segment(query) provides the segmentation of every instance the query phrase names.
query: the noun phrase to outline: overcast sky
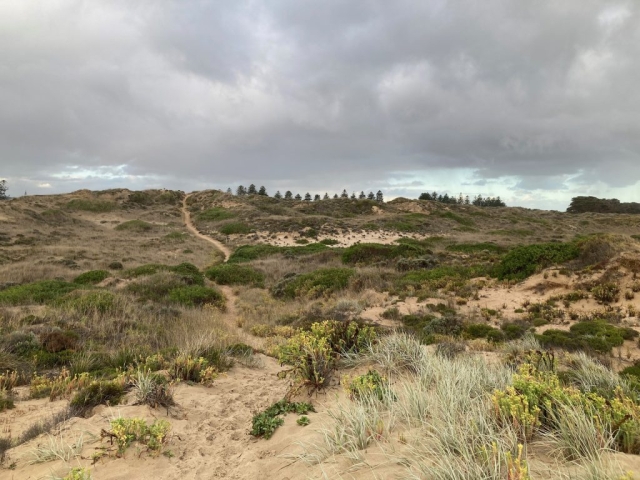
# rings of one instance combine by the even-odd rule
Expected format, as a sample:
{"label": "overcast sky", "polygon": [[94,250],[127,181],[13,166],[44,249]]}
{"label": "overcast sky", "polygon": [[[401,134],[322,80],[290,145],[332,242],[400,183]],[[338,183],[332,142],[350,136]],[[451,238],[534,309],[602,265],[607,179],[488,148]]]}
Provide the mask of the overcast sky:
{"label": "overcast sky", "polygon": [[168,187],[190,191],[254,183],[275,190],[316,193],[383,189],[387,197],[417,197],[421,191],[499,195],[510,205],[564,210],[573,195],[587,194],[640,202],[640,1],[581,0],[262,0],[0,0],[0,178],[6,178],[12,195],[64,192],[81,189]]}

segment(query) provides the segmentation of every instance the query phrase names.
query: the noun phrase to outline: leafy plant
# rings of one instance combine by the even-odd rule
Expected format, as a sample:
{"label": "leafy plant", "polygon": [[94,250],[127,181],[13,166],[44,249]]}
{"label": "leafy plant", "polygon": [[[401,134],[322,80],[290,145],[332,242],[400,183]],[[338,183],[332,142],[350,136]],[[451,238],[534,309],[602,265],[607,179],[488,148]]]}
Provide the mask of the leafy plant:
{"label": "leafy plant", "polygon": [[121,231],[130,231],[139,233],[151,231],[154,228],[152,224],[145,222],[141,220],[131,220],[122,223],[116,226],[114,230]]}
{"label": "leafy plant", "polygon": [[111,421],[111,431],[107,434],[116,441],[119,455],[123,455],[129,446],[134,442],[147,446],[148,450],[153,454],[157,454],[162,447],[171,428],[170,422],[162,419],[154,421],[152,425],[147,425],[145,420],[138,418],[126,418],[120,417]]}
{"label": "leafy plant", "polygon": [[103,270],[93,270],[84,273],[74,278],[73,282],[77,284],[84,285],[94,285],[101,282],[110,276],[110,272]]}
{"label": "leafy plant", "polygon": [[346,389],[352,399],[359,399],[368,396],[372,396],[382,401],[385,395],[387,381],[386,377],[382,376],[377,370],[370,370],[365,374],[357,376],[351,379],[347,378],[345,380]]}
{"label": "leafy plant", "polygon": [[241,222],[231,222],[223,225],[219,227],[219,231],[223,234],[227,235],[238,234],[247,234],[251,232],[251,228],[246,224]]}
{"label": "leafy plant", "polygon": [[534,244],[515,248],[506,254],[500,263],[496,268],[494,274],[500,279],[522,280],[535,273],[537,269],[545,268],[553,264],[563,263],[575,258],[580,254],[580,250],[575,243],[547,243],[543,244]]}
{"label": "leafy plant", "polygon": [[80,287],[76,284],[58,280],[44,280],[10,287],[0,291],[0,305],[23,305],[32,303],[39,304],[49,303]]}
{"label": "leafy plant", "polygon": [[208,304],[210,304],[222,309],[225,305],[226,300],[223,294],[215,288],[205,287],[198,285],[190,285],[188,286],[179,287],[171,290],[168,297],[170,301],[186,306],[198,306]]}
{"label": "leafy plant", "polygon": [[260,272],[250,267],[236,264],[229,264],[227,263],[211,267],[205,271],[205,276],[211,280],[221,285],[250,285],[256,287],[264,288],[264,275]]}
{"label": "leafy plant", "polygon": [[122,382],[117,381],[94,381],[78,391],[71,401],[70,406],[74,412],[81,414],[85,413],[95,406],[103,404],[116,405],[120,402],[124,394],[124,388]]}
{"label": "leafy plant", "polygon": [[327,268],[323,269],[319,269],[309,273],[284,279],[273,287],[271,291],[275,297],[292,299],[296,297],[306,296],[316,298],[346,288],[350,279],[354,273],[353,269],[343,268]]}
{"label": "leafy plant", "polygon": [[257,437],[261,437],[268,439],[272,436],[276,429],[284,423],[283,415],[290,413],[295,413],[299,415],[305,415],[311,412],[315,412],[314,408],[311,404],[304,402],[291,402],[284,399],[275,403],[262,412],[255,415],[252,420],[252,427],[250,434]]}

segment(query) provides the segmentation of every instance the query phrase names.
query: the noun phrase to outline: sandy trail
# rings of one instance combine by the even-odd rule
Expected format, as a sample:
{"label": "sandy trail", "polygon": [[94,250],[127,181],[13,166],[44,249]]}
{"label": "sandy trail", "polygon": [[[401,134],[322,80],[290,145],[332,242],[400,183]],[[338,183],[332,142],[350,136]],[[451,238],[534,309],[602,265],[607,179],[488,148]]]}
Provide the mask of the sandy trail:
{"label": "sandy trail", "polygon": [[[236,301],[237,297],[230,286],[219,285],[219,287],[227,300],[226,311],[223,318],[228,327],[240,337],[242,341],[257,350],[263,350],[264,344],[262,339],[247,335],[237,324],[237,316]],[[185,225],[190,232],[195,236],[212,244],[223,253],[225,257],[224,262],[227,262],[231,254],[230,249],[220,242],[199,232],[192,222],[190,214],[187,207],[187,200],[189,196],[187,194],[183,200],[182,212]]]}
{"label": "sandy trail", "polygon": [[225,263],[229,258],[232,252],[225,245],[218,241],[199,232],[192,222],[190,213],[187,207],[187,200],[191,194],[187,194],[183,199],[182,212],[185,224],[188,230],[195,236],[208,242],[212,244],[224,254],[225,258]]}

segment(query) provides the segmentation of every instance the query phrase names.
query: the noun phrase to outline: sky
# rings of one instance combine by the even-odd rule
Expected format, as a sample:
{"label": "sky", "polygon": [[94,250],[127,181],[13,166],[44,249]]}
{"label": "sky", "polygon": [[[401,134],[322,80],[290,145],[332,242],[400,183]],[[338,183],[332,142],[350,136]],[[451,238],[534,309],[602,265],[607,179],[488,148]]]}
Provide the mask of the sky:
{"label": "sky", "polygon": [[382,190],[387,198],[416,198],[422,191],[501,197],[510,206],[564,210],[572,197],[582,194],[640,202],[640,2],[636,0],[419,0],[135,0],[0,0],[0,177],[7,180],[10,195],[63,193],[85,188],[168,188],[188,191],[253,184],[266,186],[269,194],[287,190],[303,193]]}

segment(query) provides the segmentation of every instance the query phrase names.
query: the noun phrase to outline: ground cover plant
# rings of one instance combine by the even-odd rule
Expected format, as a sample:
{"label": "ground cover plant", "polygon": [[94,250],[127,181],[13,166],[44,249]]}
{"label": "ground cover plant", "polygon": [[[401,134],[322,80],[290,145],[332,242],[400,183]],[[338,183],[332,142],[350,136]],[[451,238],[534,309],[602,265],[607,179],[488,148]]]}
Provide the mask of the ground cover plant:
{"label": "ground cover plant", "polygon": [[223,264],[208,268],[204,273],[207,278],[221,285],[249,285],[255,287],[264,287],[264,274],[250,267],[236,264]]}

